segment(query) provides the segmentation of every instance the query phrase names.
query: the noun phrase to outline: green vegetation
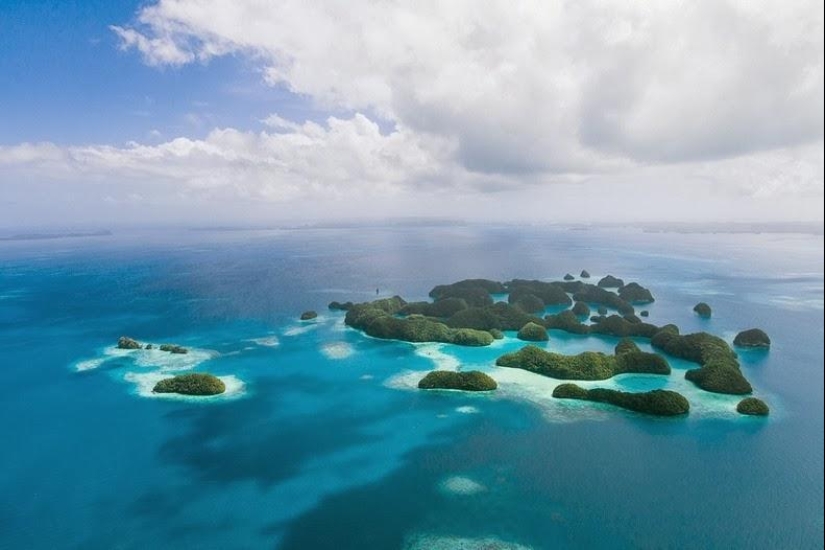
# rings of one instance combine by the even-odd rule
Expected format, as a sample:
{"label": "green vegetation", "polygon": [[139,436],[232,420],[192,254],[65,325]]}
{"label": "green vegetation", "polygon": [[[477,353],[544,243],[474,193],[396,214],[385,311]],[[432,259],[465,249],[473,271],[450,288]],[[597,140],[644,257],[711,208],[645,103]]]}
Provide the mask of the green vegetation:
{"label": "green vegetation", "polygon": [[186,395],[190,395],[207,396],[221,394],[226,390],[225,385],[220,379],[213,375],[206,373],[188,373],[161,380],[153,387],[153,392],[158,393],[174,393]]}
{"label": "green vegetation", "polygon": [[530,322],[526,324],[518,331],[517,336],[521,340],[537,342],[542,341],[547,341],[549,338],[547,331],[544,326],[538,324],[533,322]]}
{"label": "green vegetation", "polygon": [[345,311],[349,309],[354,305],[353,302],[349,301],[343,303],[336,301],[332,301],[328,306],[329,310],[334,310]]}
{"label": "green vegetation", "polygon": [[493,300],[489,294],[502,293],[506,292],[506,289],[502,283],[484,279],[469,279],[446,285],[439,285],[435,287],[430,291],[429,296],[436,301],[451,297],[464,299],[469,307],[480,307],[492,304]]}
{"label": "green vegetation", "polygon": [[485,330],[477,330],[470,328],[452,328],[441,322],[413,314],[407,318],[395,317],[407,304],[401,297],[393,297],[355,305],[348,310],[345,319],[347,325],[361,330],[373,337],[385,339],[394,339],[412,342],[441,342],[467,346],[485,346],[492,343],[494,337]]}
{"label": "green vegetation", "polygon": [[642,317],[646,318],[649,317],[649,311],[647,310],[642,310],[639,315]]}
{"label": "green vegetation", "polygon": [[584,302],[578,301],[574,303],[572,310],[571,308],[572,313],[578,317],[586,317],[590,316],[591,311],[589,306]]}
{"label": "green vegetation", "polygon": [[590,326],[590,333],[610,335],[620,337],[638,336],[650,338],[660,330],[654,325],[643,323],[636,317],[633,322],[623,317],[616,315],[610,315],[599,320]]}
{"label": "green vegetation", "polygon": [[694,306],[693,311],[697,313],[701,318],[707,319],[712,316],[712,312],[711,308],[708,304],[704,302],[700,302]]}
{"label": "green vegetation", "polygon": [[520,294],[510,294],[508,301],[516,307],[527,313],[541,313],[546,307],[546,306],[542,299],[533,294],[528,294],[522,293]]}
{"label": "green vegetation", "polygon": [[188,349],[179,345],[175,344],[162,344],[159,346],[159,350],[175,354],[188,354]]}
{"label": "green vegetation", "polygon": [[623,280],[615,277],[611,275],[607,275],[599,280],[597,284],[598,287],[607,288],[619,288],[625,285],[624,284]]}
{"label": "green vegetation", "polygon": [[318,315],[317,312],[310,310],[311,311],[306,311],[301,314],[300,319],[302,321],[315,319]]}
{"label": "green vegetation", "polygon": [[118,340],[117,347],[120,349],[141,349],[142,347],[140,343],[133,339],[125,336],[121,336]]}
{"label": "green vegetation", "polygon": [[496,381],[488,375],[480,371],[455,372],[453,371],[431,371],[423,378],[418,382],[418,388],[423,389],[445,389],[469,391],[489,391],[494,390],[498,387]]}
{"label": "green vegetation", "polygon": [[528,322],[535,322],[541,324],[541,319],[524,311],[520,308],[504,302],[498,302],[485,307],[473,307],[460,311],[445,321],[447,325],[456,328],[472,328],[480,330],[490,330],[494,328],[501,330],[518,330]]}
{"label": "green vegetation", "polygon": [[689,403],[685,397],[676,392],[665,390],[653,390],[648,392],[634,393],[601,388],[587,390],[574,384],[561,384],[555,388],[552,397],[585,400],[606,403],[637,412],[659,416],[677,416],[689,413]]}
{"label": "green vegetation", "polygon": [[654,298],[649,290],[634,282],[628,284],[621,287],[618,291],[618,295],[624,300],[629,303],[650,303],[654,301]]}
{"label": "green vegetation", "polygon": [[597,308],[597,312],[599,316],[606,316],[608,312],[607,308],[606,307],[602,305]]}
{"label": "green vegetation", "polygon": [[619,341],[615,347],[614,352],[617,355],[628,353],[641,351],[636,343],[632,340],[628,338],[624,338]]}
{"label": "green vegetation", "polygon": [[398,312],[402,315],[418,314],[430,317],[447,318],[460,311],[468,308],[467,302],[461,298],[448,297],[435,302],[418,302],[408,303]]}
{"label": "green vegetation", "polygon": [[722,338],[703,332],[681,336],[674,325],[667,325],[652,337],[651,343],[654,347],[676,357],[700,364],[701,368],[687,371],[685,377],[701,388],[711,392],[737,395],[750,393],[753,388],[741,372],[736,355]]}
{"label": "green vegetation", "polygon": [[580,276],[580,278],[590,278],[590,275],[588,271],[586,270],[582,270]]}
{"label": "green vegetation", "polygon": [[670,374],[670,368],[667,363],[661,356],[636,350],[625,351],[619,355],[612,356],[599,352],[584,352],[577,355],[568,356],[545,351],[535,346],[529,345],[516,352],[505,354],[497,359],[496,365],[504,367],[519,368],[558,379],[601,380],[623,373]]}
{"label": "green vegetation", "polygon": [[[630,313],[634,313],[634,307],[615,293],[590,284],[584,284],[578,291],[574,292],[573,297],[574,301],[583,301],[588,303],[615,309],[622,315]],[[604,316],[607,312],[607,308],[602,312],[603,307],[599,307],[599,313]]]}
{"label": "green vegetation", "polygon": [[766,333],[762,330],[757,328],[752,328],[738,333],[733,342],[735,346],[744,347],[756,347],[765,348],[770,347],[771,343],[770,339]]}
{"label": "green vegetation", "polygon": [[752,397],[748,397],[741,400],[737,405],[736,411],[743,415],[762,416],[766,416],[769,414],[770,410],[767,404],[763,401],[757,398]]}
{"label": "green vegetation", "polygon": [[557,305],[569,305],[573,303],[568,295],[562,283],[554,282],[546,282],[534,280],[525,280],[515,279],[505,284],[510,294],[508,300],[511,303],[516,303],[525,295],[532,295],[539,298],[546,306]]}
{"label": "green vegetation", "polygon": [[590,327],[582,323],[572,310],[566,310],[554,315],[547,315],[544,319],[544,325],[549,329],[558,329],[575,334],[586,334],[590,332]]}
{"label": "green vegetation", "polygon": [[575,278],[572,274],[568,273],[564,275],[563,279],[566,281],[573,281]]}
{"label": "green vegetation", "polygon": [[493,328],[488,331],[493,337],[496,340],[500,340],[504,338],[504,335],[502,331],[498,329]]}

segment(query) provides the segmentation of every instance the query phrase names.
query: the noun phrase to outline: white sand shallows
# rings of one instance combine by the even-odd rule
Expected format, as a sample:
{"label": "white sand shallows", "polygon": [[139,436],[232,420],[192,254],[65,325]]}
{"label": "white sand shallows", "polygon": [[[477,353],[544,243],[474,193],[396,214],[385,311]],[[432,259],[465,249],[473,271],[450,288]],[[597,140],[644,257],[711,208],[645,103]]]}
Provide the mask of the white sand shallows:
{"label": "white sand shallows", "polygon": [[187,354],[175,354],[159,350],[159,344],[152,344],[154,349],[139,349],[133,350],[121,349],[116,346],[110,346],[103,349],[100,356],[79,361],[74,364],[75,370],[82,371],[94,369],[99,367],[108,361],[117,358],[131,358],[136,366],[144,368],[158,368],[166,371],[187,370],[191,369],[202,363],[219,355],[217,351],[194,348],[190,348]]}
{"label": "white sand shallows", "polygon": [[472,495],[484,492],[488,489],[485,486],[465,476],[452,476],[440,482],[439,487],[442,492],[457,495]]}
{"label": "white sand shallows", "polygon": [[354,354],[355,350],[349,343],[341,341],[335,342],[328,342],[322,345],[320,349],[321,353],[329,359],[338,360],[347,358]]}
{"label": "white sand shallows", "polygon": [[504,541],[494,537],[474,538],[428,534],[421,533],[407,539],[404,549],[407,550],[531,550],[531,548],[520,544]]}

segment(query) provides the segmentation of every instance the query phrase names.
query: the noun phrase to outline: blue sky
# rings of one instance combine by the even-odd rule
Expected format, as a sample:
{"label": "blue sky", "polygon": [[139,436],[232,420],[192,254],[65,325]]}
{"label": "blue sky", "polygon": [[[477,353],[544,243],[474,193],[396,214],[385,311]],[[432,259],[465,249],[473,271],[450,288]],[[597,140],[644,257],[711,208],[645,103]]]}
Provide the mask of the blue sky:
{"label": "blue sky", "polygon": [[705,0],[676,4],[614,0],[487,2],[472,1],[399,3],[257,0],[23,1],[0,2],[0,216],[5,226],[244,223],[265,224],[403,216],[539,222],[823,220],[823,7],[814,0]]}
{"label": "blue sky", "polygon": [[158,139],[150,133],[156,131],[167,137],[180,135],[203,136],[213,127],[261,127],[258,120],[274,109],[299,119],[317,117],[309,101],[280,87],[267,86],[262,80],[258,69],[241,57],[229,56],[173,68],[146,67],[133,53],[119,50],[119,38],[110,30],[109,25],[131,21],[142,3],[114,0],[30,1],[4,0],[0,5],[0,74],[6,75],[0,94],[0,144],[13,145],[22,142],[52,141],[63,144],[120,143]]}

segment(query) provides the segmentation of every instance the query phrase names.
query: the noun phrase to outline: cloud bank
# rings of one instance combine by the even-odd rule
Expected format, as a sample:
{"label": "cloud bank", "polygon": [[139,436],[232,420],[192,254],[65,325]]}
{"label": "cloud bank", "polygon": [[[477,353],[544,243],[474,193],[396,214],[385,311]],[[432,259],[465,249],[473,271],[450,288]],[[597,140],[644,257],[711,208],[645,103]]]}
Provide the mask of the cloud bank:
{"label": "cloud bank", "polygon": [[180,138],[156,145],[61,147],[47,144],[0,147],[0,164],[6,177],[112,181],[123,179],[176,187],[180,192],[281,202],[345,196],[405,200],[414,211],[415,197],[450,192],[467,196],[496,194],[522,200],[525,190],[552,198],[554,188],[571,187],[584,199],[617,185],[628,195],[651,184],[654,173],[665,193],[687,185],[699,191],[693,198],[700,204],[703,192],[739,205],[768,199],[785,206],[784,217],[822,218],[822,207],[810,203],[823,194],[823,14],[814,1],[701,0],[693,2],[558,1],[348,2],[233,0],[160,0],[142,8],[131,23],[112,26],[124,50],[137,51],[148,65],[174,67],[227,55],[240,56],[255,64],[266,82],[309,98],[319,111],[350,113],[328,119],[326,124],[285,120],[276,114],[263,113],[265,130],[216,129],[203,139]]}

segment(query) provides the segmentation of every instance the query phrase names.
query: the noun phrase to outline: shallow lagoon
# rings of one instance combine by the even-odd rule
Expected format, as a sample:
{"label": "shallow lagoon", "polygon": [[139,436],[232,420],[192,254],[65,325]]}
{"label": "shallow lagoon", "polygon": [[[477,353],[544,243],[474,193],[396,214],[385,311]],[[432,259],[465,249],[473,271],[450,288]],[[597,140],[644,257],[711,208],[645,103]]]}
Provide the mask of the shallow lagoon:
{"label": "shallow lagoon", "polygon": [[[7,391],[0,405],[4,451],[0,456],[0,546],[11,548],[474,548],[654,547],[815,548],[823,545],[823,314],[822,236],[652,233],[629,229],[570,231],[562,229],[444,227],[329,230],[129,233],[111,237],[3,244],[0,272],[0,379]],[[693,406],[687,419],[655,419],[593,403],[552,400],[548,395],[556,381],[491,365],[496,356],[523,345],[511,335],[487,349],[373,340],[343,326],[341,313],[325,312],[328,301],[363,301],[395,293],[422,300],[433,285],[468,277],[557,279],[585,268],[597,279],[608,272],[643,284],[654,292],[650,323],[676,322],[684,332],[707,330],[731,340],[739,329],[763,326],[774,341],[770,352],[740,352],[744,373],[773,408],[769,419],[743,418],[732,411],[738,399],[701,392],[680,376],[690,364],[670,359],[674,372],[668,379],[630,374],[590,385],[638,391],[662,387],[683,391]],[[181,367],[207,371],[238,381],[233,398],[167,400],[142,397],[140,381]],[[488,370],[502,385],[493,396],[419,391],[406,387],[421,376],[403,373],[460,366]],[[166,356],[167,361],[190,361],[186,366],[122,357],[108,349],[122,333],[151,342],[173,341],[203,352],[187,358]],[[565,353],[594,349],[611,350],[616,341],[551,331],[548,348]],[[704,322],[690,311],[700,299],[711,303],[715,317]],[[323,314],[310,324],[296,320],[308,308]]]}

